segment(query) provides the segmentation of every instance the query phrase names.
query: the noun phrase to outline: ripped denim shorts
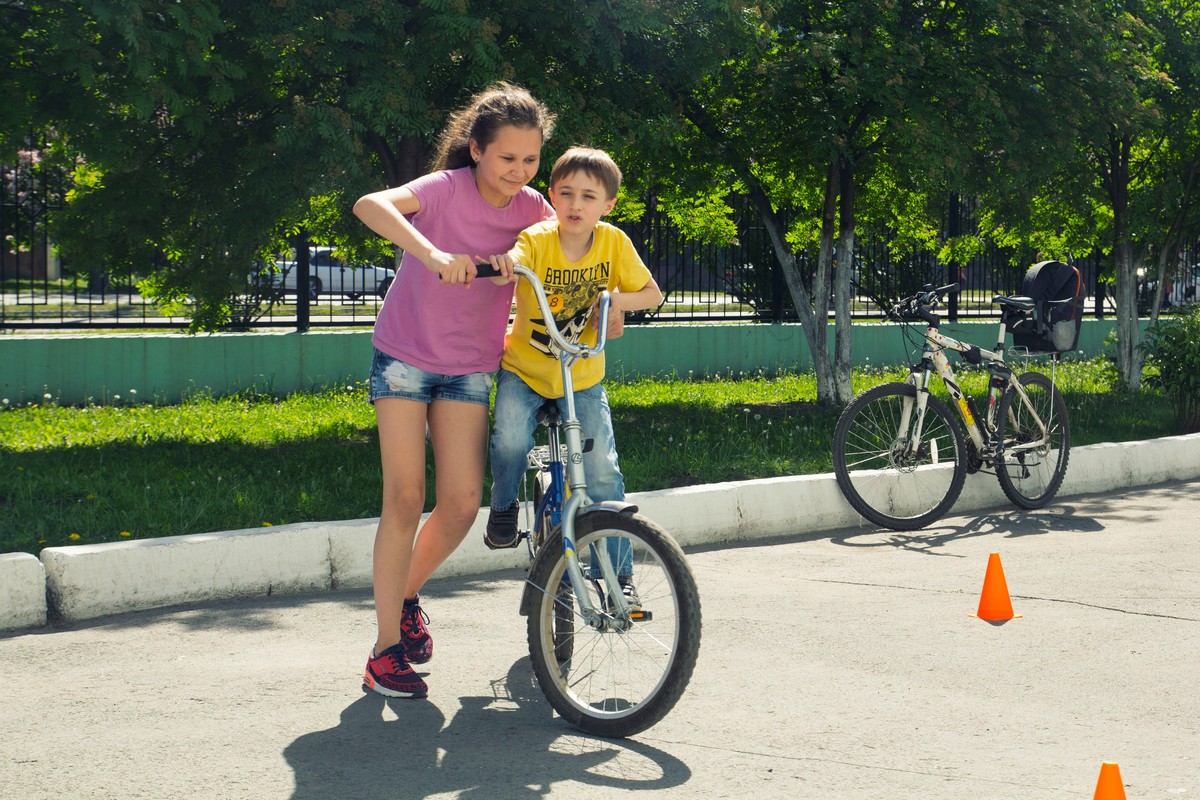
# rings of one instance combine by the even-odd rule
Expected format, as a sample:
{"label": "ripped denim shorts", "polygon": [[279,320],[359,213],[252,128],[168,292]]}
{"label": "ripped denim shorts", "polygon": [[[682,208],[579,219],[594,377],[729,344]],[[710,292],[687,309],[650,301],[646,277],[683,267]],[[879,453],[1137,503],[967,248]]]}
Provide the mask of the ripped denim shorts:
{"label": "ripped denim shorts", "polygon": [[486,407],[490,404],[490,394],[493,383],[493,372],[479,372],[460,375],[447,375],[428,372],[394,358],[387,354],[375,349],[369,378],[369,399],[372,403],[381,398],[394,397],[428,403],[438,400],[449,400],[482,404]]}

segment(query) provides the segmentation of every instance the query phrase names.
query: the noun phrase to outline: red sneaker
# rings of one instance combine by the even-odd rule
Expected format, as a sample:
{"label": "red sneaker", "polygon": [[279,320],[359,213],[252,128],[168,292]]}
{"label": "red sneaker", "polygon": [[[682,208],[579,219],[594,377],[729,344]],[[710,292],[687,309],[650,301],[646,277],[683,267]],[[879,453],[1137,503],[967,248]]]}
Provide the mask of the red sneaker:
{"label": "red sneaker", "polygon": [[433,642],[427,626],[428,617],[420,606],[419,597],[413,600],[405,600],[401,625],[402,634],[402,641],[407,661],[411,664],[424,664],[431,659],[433,651]]}
{"label": "red sneaker", "polygon": [[367,663],[363,679],[363,691],[372,691],[389,697],[408,698],[426,697],[428,689],[427,684],[413,671],[404,656],[404,648],[403,643],[392,646],[379,655],[372,655]]}

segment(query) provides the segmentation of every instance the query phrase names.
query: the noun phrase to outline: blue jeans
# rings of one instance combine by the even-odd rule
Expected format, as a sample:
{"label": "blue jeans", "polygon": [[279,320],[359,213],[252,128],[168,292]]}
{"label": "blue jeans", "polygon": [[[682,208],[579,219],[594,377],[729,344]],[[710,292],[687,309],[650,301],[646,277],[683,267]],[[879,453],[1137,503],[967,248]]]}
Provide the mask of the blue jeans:
{"label": "blue jeans", "polygon": [[[490,442],[492,485],[490,508],[504,511],[516,502],[520,486],[528,469],[527,454],[533,447],[537,411],[546,400],[514,373],[501,368],[496,377],[495,423]],[[575,392],[575,407],[583,439],[593,439],[593,447],[582,457],[588,496],[594,501],[625,500],[624,482],[619,467],[609,405],[603,385],[599,384]],[[609,538],[609,550],[621,575],[631,575],[632,569],[628,541]],[[566,411],[564,399],[558,398],[556,403],[564,418]],[[590,577],[599,577],[598,569],[592,568]]]}

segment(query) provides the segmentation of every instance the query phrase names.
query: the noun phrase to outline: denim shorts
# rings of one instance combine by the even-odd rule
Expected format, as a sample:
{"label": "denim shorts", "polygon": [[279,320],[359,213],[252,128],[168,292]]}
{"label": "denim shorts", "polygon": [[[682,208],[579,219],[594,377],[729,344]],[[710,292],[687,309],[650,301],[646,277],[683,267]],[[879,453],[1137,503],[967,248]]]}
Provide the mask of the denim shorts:
{"label": "denim shorts", "polygon": [[448,400],[475,403],[488,407],[493,383],[493,372],[479,372],[460,375],[447,375],[428,372],[394,358],[375,348],[369,378],[369,399],[372,403],[381,398],[398,398],[412,400],[428,404],[436,400]]}

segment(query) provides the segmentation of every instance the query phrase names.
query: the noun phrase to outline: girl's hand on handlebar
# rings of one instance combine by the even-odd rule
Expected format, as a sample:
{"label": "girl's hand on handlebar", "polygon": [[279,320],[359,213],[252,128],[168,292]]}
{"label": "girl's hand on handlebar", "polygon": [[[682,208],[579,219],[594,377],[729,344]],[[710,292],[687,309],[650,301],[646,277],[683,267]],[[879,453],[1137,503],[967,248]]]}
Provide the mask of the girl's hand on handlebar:
{"label": "girl's hand on handlebar", "polygon": [[467,288],[476,276],[475,263],[472,258],[464,254],[452,254],[436,251],[431,257],[430,263],[426,265],[428,269],[437,273],[441,282],[447,284],[462,284]]}

